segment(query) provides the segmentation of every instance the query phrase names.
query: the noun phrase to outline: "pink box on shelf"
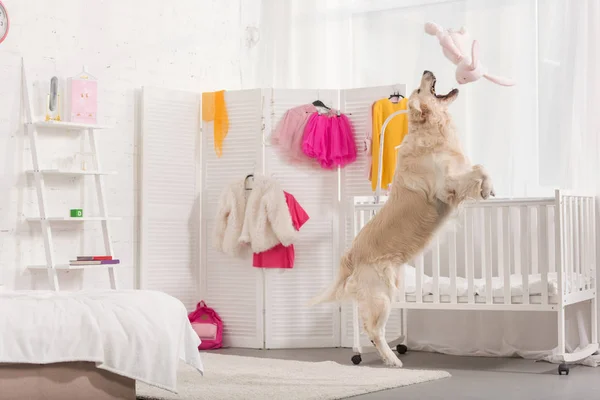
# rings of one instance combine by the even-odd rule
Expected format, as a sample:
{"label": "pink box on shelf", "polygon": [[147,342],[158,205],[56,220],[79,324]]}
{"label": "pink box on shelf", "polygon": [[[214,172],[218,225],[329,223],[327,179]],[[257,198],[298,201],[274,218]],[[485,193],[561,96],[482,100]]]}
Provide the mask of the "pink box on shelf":
{"label": "pink box on shelf", "polygon": [[71,122],[97,124],[97,95],[98,89],[97,80],[84,71],[80,75],[68,79],[68,102],[70,106],[68,112],[69,117]]}

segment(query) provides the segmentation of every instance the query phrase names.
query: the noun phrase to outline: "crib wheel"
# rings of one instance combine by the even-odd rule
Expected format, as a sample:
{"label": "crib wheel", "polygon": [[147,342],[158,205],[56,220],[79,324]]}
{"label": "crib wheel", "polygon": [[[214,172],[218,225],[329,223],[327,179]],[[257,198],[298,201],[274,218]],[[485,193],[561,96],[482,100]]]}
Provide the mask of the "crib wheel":
{"label": "crib wheel", "polygon": [[396,347],[397,352],[400,354],[405,354],[408,350],[407,346],[402,344],[398,344]]}
{"label": "crib wheel", "polygon": [[357,365],[361,363],[362,359],[360,354],[359,354],[352,356],[351,360],[354,365]]}
{"label": "crib wheel", "polygon": [[563,372],[565,375],[569,375],[569,370],[570,370],[567,364],[565,363],[561,363],[558,367],[558,371],[559,375],[563,375]]}

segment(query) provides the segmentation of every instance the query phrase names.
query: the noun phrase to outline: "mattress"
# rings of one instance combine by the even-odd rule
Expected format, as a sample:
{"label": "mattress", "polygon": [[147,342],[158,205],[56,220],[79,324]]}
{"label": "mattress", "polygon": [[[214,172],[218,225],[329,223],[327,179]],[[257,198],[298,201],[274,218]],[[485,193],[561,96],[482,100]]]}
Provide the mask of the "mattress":
{"label": "mattress", "polygon": [[[405,273],[405,295],[413,297],[416,295],[416,271],[415,267],[407,265],[404,269]],[[529,274],[528,279],[529,296],[541,296],[543,285],[541,274]],[[512,274],[510,277],[510,292],[511,296],[523,296],[523,283],[521,274]],[[505,286],[504,277],[493,277],[491,289],[493,298],[504,298]],[[478,278],[473,280],[473,288],[475,296],[487,297],[488,289],[486,279]],[[451,282],[449,277],[440,276],[438,279],[438,289],[440,296],[451,296]],[[433,277],[422,273],[421,282],[422,296],[433,295]],[[548,292],[548,296],[554,296],[558,294],[558,280],[556,272],[549,272],[547,280]],[[468,295],[468,279],[461,277],[456,277],[456,289],[458,297],[464,297]],[[591,282],[582,275],[576,275],[574,279],[580,278],[584,285],[589,285]],[[567,282],[567,290],[570,291],[570,282]]]}
{"label": "mattress", "polygon": [[181,359],[202,373],[203,367],[197,347],[201,343],[187,319],[187,310],[179,300],[162,292],[134,290],[99,290],[71,292],[32,291],[0,292],[0,363],[46,364],[77,361],[95,362],[97,367],[117,374],[175,392],[177,379],[177,367]]}

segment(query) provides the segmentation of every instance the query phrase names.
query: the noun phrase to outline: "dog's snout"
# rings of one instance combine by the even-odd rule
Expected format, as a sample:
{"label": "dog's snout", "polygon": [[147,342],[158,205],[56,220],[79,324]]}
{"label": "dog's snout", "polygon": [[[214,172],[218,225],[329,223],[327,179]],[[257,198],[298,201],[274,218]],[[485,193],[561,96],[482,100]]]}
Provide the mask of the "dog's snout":
{"label": "dog's snout", "polygon": [[426,82],[428,83],[436,80],[434,73],[428,70],[423,71],[422,82]]}

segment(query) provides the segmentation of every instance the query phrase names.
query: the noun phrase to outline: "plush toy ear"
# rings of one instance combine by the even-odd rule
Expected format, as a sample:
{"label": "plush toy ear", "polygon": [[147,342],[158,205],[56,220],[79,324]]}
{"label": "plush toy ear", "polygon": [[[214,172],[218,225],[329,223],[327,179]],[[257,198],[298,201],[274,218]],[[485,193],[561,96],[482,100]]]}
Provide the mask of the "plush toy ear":
{"label": "plush toy ear", "polygon": [[477,66],[478,63],[479,49],[477,40],[474,40],[472,46],[472,58],[470,66],[469,65],[470,70],[475,70]]}
{"label": "plush toy ear", "polygon": [[482,75],[487,79],[499,85],[506,86],[513,86],[516,84],[512,79],[486,74]]}

